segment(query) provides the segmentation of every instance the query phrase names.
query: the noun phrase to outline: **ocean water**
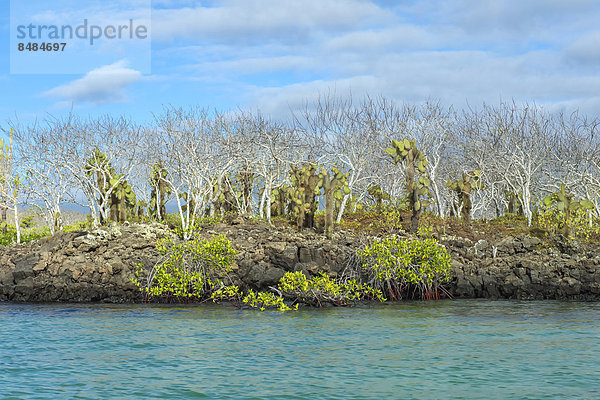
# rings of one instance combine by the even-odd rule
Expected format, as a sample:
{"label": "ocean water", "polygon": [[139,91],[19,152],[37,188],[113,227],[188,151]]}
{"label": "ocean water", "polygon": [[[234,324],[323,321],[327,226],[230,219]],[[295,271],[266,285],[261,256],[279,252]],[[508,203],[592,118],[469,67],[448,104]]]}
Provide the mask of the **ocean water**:
{"label": "ocean water", "polygon": [[0,399],[357,399],[600,399],[600,303],[557,302],[455,301],[415,302],[347,308],[308,309],[287,313],[240,310],[227,306],[86,305],[41,305],[0,303]]}

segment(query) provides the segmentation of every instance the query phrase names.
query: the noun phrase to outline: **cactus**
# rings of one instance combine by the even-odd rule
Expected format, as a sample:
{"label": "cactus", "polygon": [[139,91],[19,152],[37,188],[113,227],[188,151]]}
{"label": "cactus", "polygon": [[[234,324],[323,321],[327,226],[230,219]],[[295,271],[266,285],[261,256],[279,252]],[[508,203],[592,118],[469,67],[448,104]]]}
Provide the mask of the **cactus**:
{"label": "cactus", "polygon": [[318,207],[315,197],[319,195],[323,182],[322,177],[317,174],[317,166],[313,164],[309,164],[302,167],[298,167],[292,166],[290,172],[292,185],[291,198],[294,205],[293,216],[295,217],[298,230],[302,230],[302,228],[314,228],[314,215]]}
{"label": "cactus", "polygon": [[271,216],[278,216],[282,217],[290,213],[290,208],[293,188],[289,187],[287,184],[283,184],[282,186],[271,191]]}
{"label": "cactus", "polygon": [[122,176],[117,175],[115,178],[111,179],[110,183],[114,188],[111,197],[111,220],[117,222],[123,222],[127,220],[128,210],[131,215],[135,214],[137,202],[135,194],[133,191],[131,186],[124,180],[118,181]]}
{"label": "cactus", "polygon": [[373,185],[368,188],[368,194],[374,198],[375,198],[376,204],[376,208],[377,212],[381,212],[382,211],[383,201],[386,200],[390,200],[390,195],[384,191],[383,191],[379,185]]}
{"label": "cactus", "polygon": [[350,193],[347,180],[349,173],[343,174],[337,167],[332,167],[332,176],[324,169],[319,175],[321,184],[323,188],[323,193],[325,197],[325,233],[328,238],[331,238],[333,233],[333,217],[335,210],[336,201],[339,207],[344,196]]}
{"label": "cactus", "polygon": [[558,192],[551,194],[544,199],[543,203],[546,207],[550,207],[554,203],[556,203],[556,207],[563,217],[565,232],[568,236],[568,227],[571,220],[571,213],[580,210],[589,210],[594,208],[594,205],[590,200],[584,199],[577,201],[574,194],[566,193],[566,189],[564,184],[561,184],[560,190]]}
{"label": "cactus", "polygon": [[167,181],[168,171],[163,166],[160,161],[152,166],[150,178],[150,184],[152,188],[149,211],[151,216],[152,216],[158,220],[164,220],[166,213],[166,205],[165,207],[166,200],[171,193],[171,189]]}
{"label": "cactus", "polygon": [[137,202],[134,208],[133,215],[137,216],[140,221],[142,220],[140,219],[144,216],[146,208],[148,207],[148,204],[146,202],[142,201],[137,201]]}
{"label": "cactus", "polygon": [[207,200],[212,203],[211,210],[222,212],[226,214],[231,213],[236,213],[244,215],[252,212],[252,203],[251,199],[255,175],[254,173],[246,169],[235,175],[235,181],[232,177],[226,176],[221,178],[215,177],[213,181],[213,186],[212,193]]}
{"label": "cactus", "polygon": [[[133,215],[136,203],[136,198],[131,186],[123,179],[123,175],[116,174],[106,155],[96,148],[93,153],[92,157],[89,159],[85,168],[88,176],[96,175],[97,185],[102,194],[98,201],[101,206],[108,205],[109,215],[109,220],[117,222],[123,222],[127,220],[127,212],[130,211]],[[100,219],[100,224],[105,222],[101,214]],[[107,193],[112,187],[112,191],[107,199]]]}
{"label": "cactus", "polygon": [[506,189],[504,193],[508,201],[507,210],[508,213],[520,216],[524,216],[522,205],[520,201],[521,195],[517,194],[507,190]]}
{"label": "cactus", "polygon": [[409,140],[405,138],[402,141],[392,140],[392,146],[385,149],[386,153],[391,156],[394,164],[402,163],[404,167],[406,175],[406,187],[409,203],[409,207],[412,212],[410,229],[412,233],[416,233],[418,229],[420,215],[425,208],[432,203],[429,199],[431,195],[429,189],[430,183],[429,179],[426,175],[426,167],[428,164],[424,154],[418,150],[415,141]]}
{"label": "cactus", "polygon": [[85,170],[90,177],[95,173],[96,174],[97,184],[98,187],[103,193],[109,189],[109,183],[110,177],[114,172],[112,167],[108,161],[106,155],[96,148],[93,153],[91,158],[88,161]]}
{"label": "cactus", "polygon": [[182,208],[182,212],[187,213],[189,207],[190,213],[192,213],[195,208],[195,203],[192,197],[188,196],[188,192],[183,192],[179,194],[179,198],[186,202],[186,204],[182,205],[181,210]]}
{"label": "cactus", "polygon": [[[91,158],[87,162],[85,169],[88,176],[96,175],[97,186],[101,193],[100,197],[97,201],[101,208],[107,200],[110,204],[112,215],[112,207],[113,199],[111,194],[111,199],[106,199],[106,193],[110,188],[109,184],[111,175],[114,174],[113,168],[108,161],[106,155],[96,148],[92,154]],[[105,222],[102,213],[100,213],[100,221],[101,225]]]}
{"label": "cactus", "polygon": [[462,179],[458,181],[447,180],[446,186],[451,190],[457,193],[459,200],[459,206],[462,206],[461,211],[461,217],[465,222],[469,222],[470,220],[472,206],[471,197],[472,189],[479,190],[483,189],[483,185],[480,176],[481,172],[479,169],[471,172],[466,172],[462,174]]}
{"label": "cactus", "polygon": [[213,198],[217,198],[214,201],[214,207],[216,211],[222,212],[225,214],[231,213],[235,210],[236,200],[236,195],[232,190],[233,186],[229,177],[227,176],[223,176],[220,181],[219,178],[215,178],[213,186]]}
{"label": "cactus", "polygon": [[239,203],[243,209],[239,210],[242,214],[251,213],[251,197],[255,174],[250,170],[246,168],[236,175],[236,181],[240,189],[236,193],[239,200]]}

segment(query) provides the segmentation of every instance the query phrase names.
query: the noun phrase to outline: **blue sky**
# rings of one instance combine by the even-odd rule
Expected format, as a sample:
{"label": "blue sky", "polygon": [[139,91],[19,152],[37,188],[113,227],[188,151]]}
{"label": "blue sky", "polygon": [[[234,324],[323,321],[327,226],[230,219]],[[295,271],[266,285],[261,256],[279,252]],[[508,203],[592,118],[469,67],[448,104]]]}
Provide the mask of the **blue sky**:
{"label": "blue sky", "polygon": [[[82,115],[125,114],[141,122],[148,120],[165,105],[202,105],[224,110],[240,107],[260,110],[275,117],[285,118],[290,108],[295,109],[327,92],[355,97],[383,95],[398,101],[419,102],[432,98],[459,108],[503,101],[534,102],[552,110],[579,110],[592,117],[600,117],[600,3],[596,0],[524,0],[516,1],[426,0],[422,1],[362,0],[227,0],[221,1],[153,0],[151,24],[151,70],[144,71],[134,53],[116,53],[94,66],[85,55],[68,61],[87,70],[74,74],[10,74],[10,8],[8,0],[0,4],[0,51],[4,61],[0,67],[0,127],[15,117],[25,122],[51,114],[57,116],[73,110]],[[122,1],[104,1],[107,15],[118,14]],[[149,0],[125,0],[143,10]],[[98,11],[80,9],[78,15],[98,16]]]}

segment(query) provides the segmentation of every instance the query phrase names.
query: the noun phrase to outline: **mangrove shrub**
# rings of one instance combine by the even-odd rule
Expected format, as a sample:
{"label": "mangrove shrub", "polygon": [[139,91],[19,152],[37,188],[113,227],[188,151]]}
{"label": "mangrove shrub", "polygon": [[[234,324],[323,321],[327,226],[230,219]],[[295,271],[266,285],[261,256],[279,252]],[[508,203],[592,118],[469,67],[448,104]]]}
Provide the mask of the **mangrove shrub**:
{"label": "mangrove shrub", "polygon": [[446,292],[442,284],[450,281],[451,275],[450,256],[444,247],[440,246],[435,239],[402,239],[398,237],[388,237],[375,242],[358,253],[362,263],[362,272],[367,275],[366,284],[375,289],[379,289],[389,300],[399,300],[403,298],[421,298],[425,299],[438,298]]}
{"label": "mangrove shrub", "polygon": [[210,299],[222,299],[240,296],[238,287],[225,284],[231,282],[229,275],[232,271],[236,252],[233,248],[231,243],[223,234],[209,239],[196,238],[176,244],[171,238],[158,240],[157,249],[164,257],[146,274],[140,265],[136,271],[136,277],[133,281],[148,298],[161,298],[172,301],[200,301]]}

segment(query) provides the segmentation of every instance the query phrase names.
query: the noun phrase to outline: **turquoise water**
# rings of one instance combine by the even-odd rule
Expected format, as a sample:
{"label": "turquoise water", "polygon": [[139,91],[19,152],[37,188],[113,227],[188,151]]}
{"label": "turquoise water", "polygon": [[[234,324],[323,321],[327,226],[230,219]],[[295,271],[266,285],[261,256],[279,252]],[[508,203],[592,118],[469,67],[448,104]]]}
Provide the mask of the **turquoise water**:
{"label": "turquoise water", "polygon": [[415,302],[393,305],[301,310],[295,313],[259,312],[220,306],[85,305],[36,305],[0,304],[0,399],[123,399],[128,398],[337,399],[341,398],[398,399],[471,399],[517,398],[530,399],[600,399],[600,303],[453,301]]}

